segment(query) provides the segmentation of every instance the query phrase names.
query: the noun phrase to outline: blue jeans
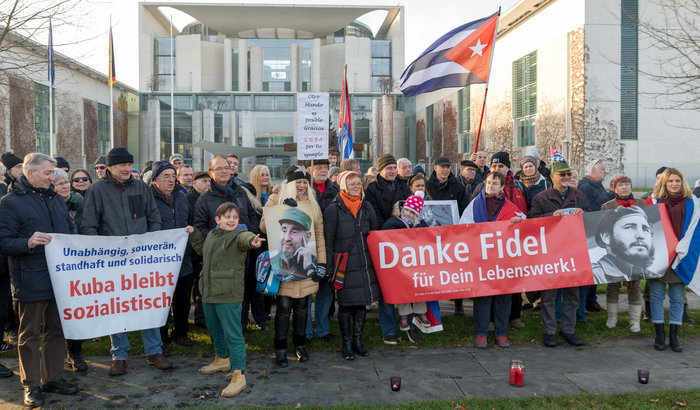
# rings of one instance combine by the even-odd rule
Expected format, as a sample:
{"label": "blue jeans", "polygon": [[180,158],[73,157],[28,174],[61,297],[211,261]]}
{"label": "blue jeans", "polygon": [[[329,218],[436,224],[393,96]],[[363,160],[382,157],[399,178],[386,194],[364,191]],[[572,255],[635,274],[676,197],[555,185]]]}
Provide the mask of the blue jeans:
{"label": "blue jeans", "polygon": [[498,337],[503,336],[507,336],[507,329],[511,306],[512,299],[512,295],[502,295],[479,297],[473,298],[473,304],[475,331],[477,335],[487,336],[491,313],[491,306],[493,302],[494,325],[495,335]]}
{"label": "blue jeans", "polygon": [[[668,284],[668,292],[670,304],[669,313],[669,324],[681,325],[684,307],[684,295],[685,285],[681,283],[675,284]],[[664,324],[664,310],[663,303],[665,298],[666,288],[666,283],[655,281],[650,281],[650,305],[653,323]]]}
{"label": "blue jeans", "polygon": [[[162,353],[161,347],[162,343],[160,328],[154,328],[141,330],[142,339],[146,355],[149,356]],[[130,348],[130,344],[126,333],[119,333],[110,335],[111,344],[111,348],[110,352],[113,360],[127,360]]]}
{"label": "blue jeans", "polygon": [[392,335],[396,335],[398,329],[396,321],[395,309],[393,304],[389,304],[384,301],[383,297],[381,297],[378,304],[379,312],[379,317],[380,327],[382,332],[382,336]]}
{"label": "blue jeans", "polygon": [[[315,330],[314,332],[317,337],[321,337],[330,334],[329,321],[329,313],[332,301],[333,301],[333,295],[328,281],[324,280],[324,281],[319,282],[319,288],[316,294],[315,303]],[[311,315],[307,315],[309,316],[308,322],[310,323]],[[310,332],[307,326],[307,334]]]}

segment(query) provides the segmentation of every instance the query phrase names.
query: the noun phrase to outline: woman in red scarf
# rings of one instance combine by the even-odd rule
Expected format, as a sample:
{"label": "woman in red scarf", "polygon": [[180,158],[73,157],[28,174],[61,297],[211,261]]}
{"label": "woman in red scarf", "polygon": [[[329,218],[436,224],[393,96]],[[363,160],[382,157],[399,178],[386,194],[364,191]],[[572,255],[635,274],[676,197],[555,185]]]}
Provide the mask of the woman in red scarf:
{"label": "woman in red scarf", "polygon": [[[664,277],[650,281],[650,303],[652,318],[656,333],[654,348],[658,350],[665,350],[664,303],[667,284],[670,303],[669,315],[670,331],[669,345],[675,353],[683,351],[678,338],[679,330],[682,322],[685,285],[679,278],[674,270],[669,267]],[[686,200],[692,198],[692,191],[680,171],[674,168],[667,168],[657,180],[653,193],[653,203],[662,203],[666,206],[676,238],[681,239],[686,206]]]}
{"label": "woman in red scarf", "polygon": [[339,273],[332,285],[337,291],[337,301],[339,306],[338,317],[342,340],[342,355],[345,360],[355,360],[355,354],[366,358],[369,354],[362,345],[361,340],[366,314],[365,306],[377,301],[380,296],[380,287],[372,263],[366,241],[370,231],[379,228],[374,209],[364,198],[361,175],[353,170],[339,173],[338,180],[340,191],[324,212],[324,229],[328,262],[331,273],[335,267],[331,265],[343,254],[346,258],[346,267],[343,278]]}
{"label": "woman in red scarf", "polygon": [[[600,210],[607,210],[616,209],[621,207],[642,206],[644,201],[634,198],[632,192],[632,181],[628,176],[622,175],[617,175],[611,180],[610,185],[611,189],[615,194],[615,198],[603,204]],[[629,281],[624,283],[628,290],[628,296],[630,317],[629,326],[631,332],[636,333],[641,331],[640,322],[642,303],[642,294],[640,280]],[[614,328],[617,323],[617,319],[619,304],[619,290],[621,286],[621,282],[607,284],[606,294],[608,319],[605,325],[609,328]]]}

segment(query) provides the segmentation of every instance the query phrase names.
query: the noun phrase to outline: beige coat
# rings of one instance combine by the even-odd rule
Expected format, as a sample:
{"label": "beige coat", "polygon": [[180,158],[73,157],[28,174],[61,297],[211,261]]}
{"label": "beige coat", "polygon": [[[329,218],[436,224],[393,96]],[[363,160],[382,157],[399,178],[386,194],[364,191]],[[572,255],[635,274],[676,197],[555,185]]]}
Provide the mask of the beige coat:
{"label": "beige coat", "polygon": [[[310,278],[305,280],[286,282],[281,282],[278,293],[279,296],[285,296],[295,298],[301,298],[317,292],[319,285]],[[320,212],[313,221],[314,234],[316,243],[316,253],[317,263],[322,264],[326,264],[326,251],[323,222],[323,218]],[[276,192],[270,195],[266,203],[265,207],[278,205],[279,197]],[[265,217],[265,213],[263,208],[263,215],[260,221],[260,228],[263,233],[266,233]],[[298,202],[304,201],[308,201],[308,195],[304,194],[296,197]]]}

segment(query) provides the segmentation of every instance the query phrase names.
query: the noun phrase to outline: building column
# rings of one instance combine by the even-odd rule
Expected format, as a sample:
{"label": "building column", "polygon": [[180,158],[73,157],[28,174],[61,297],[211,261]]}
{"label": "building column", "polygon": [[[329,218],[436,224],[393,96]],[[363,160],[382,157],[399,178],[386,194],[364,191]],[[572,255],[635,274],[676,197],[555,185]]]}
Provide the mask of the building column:
{"label": "building column", "polygon": [[245,40],[239,38],[238,43],[238,51],[239,55],[238,60],[238,75],[239,91],[248,91],[248,57],[247,44]]}
{"label": "building column", "polygon": [[301,59],[300,47],[296,44],[292,44],[290,47],[290,80],[291,84],[290,91],[295,92],[301,91]]}
{"label": "building column", "polygon": [[[193,146],[199,142],[202,138],[202,113],[199,109],[192,112],[192,144]],[[207,170],[207,166],[203,162],[203,156],[205,152],[203,149],[193,147],[193,152],[192,156],[193,164],[193,168],[196,170]]]}
{"label": "building column", "polygon": [[[381,100],[378,98],[373,98],[371,106],[371,119],[370,150],[370,158],[372,163],[376,163],[377,158],[381,155],[383,146],[381,135]],[[382,151],[384,152],[389,152],[389,151]]]}
{"label": "building column", "polygon": [[[202,130],[201,139],[212,142],[216,141],[214,135],[215,133],[215,119],[214,110],[210,109],[203,109],[202,112]],[[205,164],[207,164],[213,158],[213,154],[209,153],[205,151],[202,156]]]}
{"label": "building column", "polygon": [[250,46],[250,91],[263,91],[263,52],[262,47],[258,46]]}
{"label": "building column", "polygon": [[160,101],[156,98],[150,98],[148,101],[148,106],[146,126],[147,126],[146,139],[146,150],[145,155],[140,155],[141,158],[147,158],[155,160],[160,160]]}
{"label": "building column", "polygon": [[311,86],[310,88],[312,92],[321,92],[321,43],[320,39],[316,38],[311,40]]}
{"label": "building column", "polygon": [[393,152],[394,145],[393,138],[393,96],[389,95],[382,95],[381,101],[382,127],[382,133],[383,146],[385,150],[384,152]]}
{"label": "building column", "polygon": [[231,146],[238,146],[238,142],[239,126],[238,128],[239,120],[237,111],[229,111],[230,124]]}
{"label": "building column", "polygon": [[223,51],[224,77],[224,91],[232,91],[232,40],[226,37],[223,41],[224,50]]}

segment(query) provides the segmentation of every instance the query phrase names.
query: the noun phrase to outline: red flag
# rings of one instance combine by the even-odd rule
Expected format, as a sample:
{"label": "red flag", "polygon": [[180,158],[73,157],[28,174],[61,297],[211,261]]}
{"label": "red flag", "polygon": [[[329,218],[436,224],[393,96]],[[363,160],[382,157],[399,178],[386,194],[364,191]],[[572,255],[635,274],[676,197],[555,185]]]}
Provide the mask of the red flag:
{"label": "red flag", "polygon": [[108,85],[111,86],[116,82],[115,66],[114,55],[113,42],[112,29],[110,25],[109,38],[109,55],[108,78]]}

